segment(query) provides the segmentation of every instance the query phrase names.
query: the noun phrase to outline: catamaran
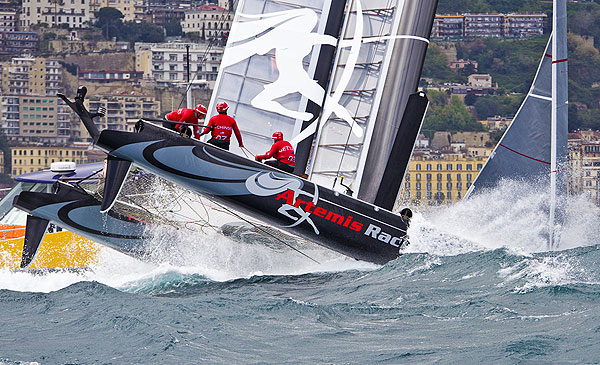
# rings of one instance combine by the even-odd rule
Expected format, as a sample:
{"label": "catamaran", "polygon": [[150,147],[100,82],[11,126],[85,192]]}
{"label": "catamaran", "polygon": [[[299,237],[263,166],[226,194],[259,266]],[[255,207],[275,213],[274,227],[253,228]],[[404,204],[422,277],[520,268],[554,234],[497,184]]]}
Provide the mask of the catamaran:
{"label": "catamaran", "polygon": [[[148,120],[140,119],[133,132],[107,130],[99,131],[92,119],[102,114],[88,111],[83,104],[87,90],[81,86],[74,100],[60,96],[79,116],[98,148],[108,153],[105,185],[101,204],[90,215],[104,214],[109,216],[130,169],[134,165],[206,197],[224,208],[247,216],[356,259],[382,264],[398,257],[406,244],[410,210],[405,208],[400,215],[392,212],[428,103],[425,94],[416,91],[438,1],[325,0],[312,2],[263,0],[239,2],[209,110],[219,102],[226,100],[242,131],[246,146],[253,151],[267,150],[273,131],[280,131],[296,145],[296,174],[289,174],[246,158],[241,150],[226,151],[193,138],[185,138]],[[22,195],[15,200],[16,206],[29,212],[32,218],[28,228],[33,246],[48,222],[55,222],[85,236],[90,234],[74,223],[69,215],[60,214],[60,208],[73,199],[65,194],[60,196]],[[99,243],[110,242],[111,235],[94,235]],[[297,175],[307,173],[308,180]]]}

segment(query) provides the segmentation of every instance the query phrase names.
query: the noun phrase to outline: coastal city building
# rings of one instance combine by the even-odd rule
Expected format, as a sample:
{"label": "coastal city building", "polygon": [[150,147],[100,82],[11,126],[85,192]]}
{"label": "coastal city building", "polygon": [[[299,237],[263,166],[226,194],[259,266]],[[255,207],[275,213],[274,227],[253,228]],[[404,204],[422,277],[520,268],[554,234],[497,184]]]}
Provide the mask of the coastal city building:
{"label": "coastal city building", "polygon": [[[155,118],[159,117],[160,109],[160,103],[154,96],[125,93],[120,94],[98,95],[92,95],[87,98],[85,102],[87,108],[92,111],[96,111],[99,107],[103,107],[107,110],[105,117],[100,117],[95,119],[96,124],[101,131],[105,129],[123,131],[133,131],[135,123],[142,117],[148,117]],[[90,137],[85,131],[81,138],[91,141]]]}
{"label": "coastal city building", "polygon": [[77,144],[66,146],[49,146],[34,144],[27,144],[11,147],[12,170],[10,175],[13,176],[49,168],[52,162],[56,162],[69,161],[78,164],[87,163],[88,143]]}
{"label": "coastal city building", "polygon": [[597,205],[600,206],[600,132],[596,131],[578,131],[573,133],[569,133],[568,141],[569,147],[569,171],[568,192],[572,195],[584,195]]}
{"label": "coastal city building", "polygon": [[225,37],[229,32],[233,18],[233,13],[220,6],[207,4],[186,11],[184,20],[181,23],[182,31],[187,34],[192,33],[197,33],[202,40],[213,39],[221,41],[225,41]]}
{"label": "coastal city building", "polygon": [[93,14],[90,8],[90,4],[92,0],[67,0],[62,2],[54,0],[22,0],[22,8],[20,16],[20,25],[22,29],[29,30],[32,25],[39,25],[43,23],[53,27],[57,27],[63,25],[68,26],[69,29],[89,27],[90,22],[93,18]]}
{"label": "coastal city building", "polygon": [[512,122],[513,117],[507,117],[496,116],[492,117],[489,117],[485,120],[480,120],[479,122],[483,125],[488,128],[489,131],[494,131],[503,130],[507,128]]}
{"label": "coastal city building", "polygon": [[60,85],[62,81],[62,67],[58,60],[40,57],[13,57],[10,61],[1,63],[1,88],[3,95],[48,95],[55,96],[60,90]]}
{"label": "coastal city building", "polygon": [[39,37],[37,33],[33,32],[0,32],[0,55],[8,55],[31,54],[39,50]]}
{"label": "coastal city building", "polygon": [[61,99],[55,96],[1,96],[1,112],[2,128],[8,141],[13,143],[24,142],[56,143],[61,144],[67,143],[71,139],[72,135],[78,128],[73,126],[73,120],[71,110],[64,103]]}
{"label": "coastal city building", "polygon": [[17,11],[13,10],[0,10],[0,32],[13,32],[17,31],[18,18]]}
{"label": "coastal city building", "polygon": [[480,37],[511,38],[515,38],[528,37],[542,35],[547,16],[544,14],[464,14],[460,15],[436,15],[433,26],[432,33],[432,38],[443,39],[458,39]]}
{"label": "coastal city building", "polygon": [[[152,44],[146,43],[136,43],[135,47],[136,71],[142,71],[145,78],[150,78],[156,80],[158,86],[165,86],[169,84],[181,84],[187,82],[187,64],[186,43],[176,42],[171,43]],[[194,84],[209,88],[214,88],[219,66],[223,55],[224,47],[212,45],[208,42],[189,44],[190,62],[190,76]]]}
{"label": "coastal city building", "polygon": [[486,157],[472,157],[461,154],[443,154],[415,153],[409,165],[400,195],[404,201],[414,204],[421,204],[436,205],[454,203],[462,199],[486,161]]}

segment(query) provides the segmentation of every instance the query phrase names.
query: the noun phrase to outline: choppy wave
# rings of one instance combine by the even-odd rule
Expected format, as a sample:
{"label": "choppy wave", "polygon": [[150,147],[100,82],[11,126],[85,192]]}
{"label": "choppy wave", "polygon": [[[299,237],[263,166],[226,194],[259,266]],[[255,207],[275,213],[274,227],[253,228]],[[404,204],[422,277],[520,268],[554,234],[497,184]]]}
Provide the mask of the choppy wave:
{"label": "choppy wave", "polygon": [[417,212],[410,227],[411,244],[401,258],[382,266],[352,260],[315,246],[303,247],[303,252],[316,260],[318,264],[291,250],[273,250],[264,246],[237,242],[212,231],[156,235],[155,254],[145,263],[104,248],[97,266],[82,272],[52,272],[44,275],[0,269],[0,313],[4,324],[0,330],[0,363],[250,363],[374,363],[543,362],[596,362],[600,355],[597,344],[600,340],[600,247],[597,209],[581,197],[568,201],[560,251],[546,251],[545,195],[525,188],[518,199],[510,199],[508,192],[516,187],[508,183],[496,190],[452,206]]}

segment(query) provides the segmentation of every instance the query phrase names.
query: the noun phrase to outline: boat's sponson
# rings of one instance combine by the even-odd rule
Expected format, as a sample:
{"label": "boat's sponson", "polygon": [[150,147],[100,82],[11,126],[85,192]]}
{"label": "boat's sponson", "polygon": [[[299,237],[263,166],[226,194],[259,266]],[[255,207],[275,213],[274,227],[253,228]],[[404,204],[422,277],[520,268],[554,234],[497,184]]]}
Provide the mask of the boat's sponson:
{"label": "boat's sponson", "polygon": [[184,138],[172,131],[141,120],[136,125],[136,132],[104,130],[97,136],[96,145],[110,154],[113,159],[129,161],[155,174],[191,190],[204,195],[221,204],[287,231],[354,258],[381,264],[397,258],[405,238],[407,225],[401,217],[378,207],[314,184],[297,176],[283,172],[197,140]]}
{"label": "boat's sponson", "polygon": [[106,214],[100,213],[100,202],[92,196],[67,183],[56,183],[55,193],[28,192],[22,192],[15,198],[13,205],[29,213],[33,216],[57,223],[59,226],[66,227],[71,231],[89,239],[128,254],[138,256],[145,254],[146,240],[149,239],[148,225],[137,217],[125,215],[111,211]]}

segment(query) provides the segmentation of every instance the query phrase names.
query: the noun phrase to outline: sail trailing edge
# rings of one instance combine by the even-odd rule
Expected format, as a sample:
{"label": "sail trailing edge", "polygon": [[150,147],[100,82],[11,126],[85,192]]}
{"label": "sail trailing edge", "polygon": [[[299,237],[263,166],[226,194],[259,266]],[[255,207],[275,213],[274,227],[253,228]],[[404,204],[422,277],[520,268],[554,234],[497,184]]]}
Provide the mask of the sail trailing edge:
{"label": "sail trailing edge", "polygon": [[[385,2],[370,0],[349,2],[333,74],[316,137],[317,142],[310,166],[311,179],[321,185],[344,191],[348,185],[360,199],[370,202],[374,202],[403,113],[409,95],[416,91],[425,52],[438,1],[409,1]],[[367,163],[367,155],[384,152],[384,157],[374,163]],[[365,198],[364,193],[359,193],[359,187],[373,192],[372,196]]]}

